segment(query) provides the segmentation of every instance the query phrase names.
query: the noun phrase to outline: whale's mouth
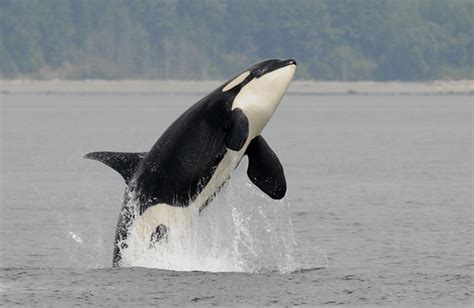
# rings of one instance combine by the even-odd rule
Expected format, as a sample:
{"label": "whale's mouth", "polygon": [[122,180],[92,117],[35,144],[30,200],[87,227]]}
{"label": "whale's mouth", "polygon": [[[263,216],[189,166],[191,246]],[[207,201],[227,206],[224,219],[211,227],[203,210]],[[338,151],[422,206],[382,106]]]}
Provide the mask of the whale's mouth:
{"label": "whale's mouth", "polygon": [[[237,80],[240,76],[244,76],[244,78],[239,85],[239,90],[242,89],[253,80],[259,79],[264,76],[281,69],[293,66],[293,73],[296,69],[297,61],[293,59],[287,59],[283,60],[277,59],[270,59],[258,63],[251,66],[246,70],[239,75],[238,74]],[[226,86],[226,90],[234,87],[235,85],[230,86]],[[293,75],[290,77],[293,78]]]}
{"label": "whale's mouth", "polygon": [[236,89],[237,92],[244,88],[247,84],[251,82],[252,80],[259,79],[264,76],[277,70],[293,66],[293,73],[296,69],[297,63],[294,59],[269,59],[252,65],[248,68],[232,78],[225,85],[221,90],[223,93],[232,89]]}
{"label": "whale's mouth", "polygon": [[252,74],[254,78],[259,78],[264,75],[279,69],[282,68],[292,65],[296,66],[297,64],[296,60],[292,59],[287,59],[283,60],[277,59],[272,59],[264,61],[258,64],[259,67],[252,70]]}

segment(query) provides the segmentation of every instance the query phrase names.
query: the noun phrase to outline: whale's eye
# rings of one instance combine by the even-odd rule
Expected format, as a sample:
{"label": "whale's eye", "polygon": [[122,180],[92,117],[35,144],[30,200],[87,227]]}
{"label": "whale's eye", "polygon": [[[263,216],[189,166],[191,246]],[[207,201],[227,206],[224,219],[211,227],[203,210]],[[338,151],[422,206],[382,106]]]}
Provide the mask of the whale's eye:
{"label": "whale's eye", "polygon": [[165,225],[161,224],[160,225],[156,227],[155,231],[151,234],[150,245],[151,246],[153,247],[155,244],[162,240],[166,240],[167,239],[168,229]]}

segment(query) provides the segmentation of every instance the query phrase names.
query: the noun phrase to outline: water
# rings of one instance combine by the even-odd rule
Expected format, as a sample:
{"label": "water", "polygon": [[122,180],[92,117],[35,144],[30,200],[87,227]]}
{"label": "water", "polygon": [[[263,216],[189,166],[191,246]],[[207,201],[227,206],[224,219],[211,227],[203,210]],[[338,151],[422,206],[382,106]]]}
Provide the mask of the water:
{"label": "water", "polygon": [[286,96],[276,114],[264,131],[264,135],[284,165],[288,184],[288,195],[283,201],[270,201],[245,176],[245,160],[219,197],[207,208],[194,234],[196,241],[183,255],[166,256],[165,261],[145,260],[143,266],[159,266],[168,270],[139,267],[111,269],[114,232],[123,192],[123,180],[112,169],[81,158],[84,153],[99,150],[122,151],[147,151],[167,126],[199,96],[193,95],[17,95],[1,96],[1,151],[0,302],[8,306],[16,304],[58,306],[77,304],[108,305],[295,305],[306,304],[387,305],[472,305],[473,293],[472,130],[473,102],[470,96]]}

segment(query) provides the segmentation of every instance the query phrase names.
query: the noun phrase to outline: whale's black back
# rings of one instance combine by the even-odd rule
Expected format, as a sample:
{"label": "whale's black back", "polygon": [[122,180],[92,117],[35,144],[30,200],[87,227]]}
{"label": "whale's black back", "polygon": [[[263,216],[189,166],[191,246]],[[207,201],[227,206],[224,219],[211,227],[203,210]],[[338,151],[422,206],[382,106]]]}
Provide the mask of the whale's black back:
{"label": "whale's black back", "polygon": [[140,213],[153,204],[164,203],[176,206],[187,206],[190,200],[198,194],[210,180],[217,166],[224,156],[227,150],[225,145],[226,131],[226,124],[230,116],[234,96],[232,92],[226,94],[218,89],[192,106],[175,121],[162,135],[144,158],[138,164],[130,188],[140,200]]}

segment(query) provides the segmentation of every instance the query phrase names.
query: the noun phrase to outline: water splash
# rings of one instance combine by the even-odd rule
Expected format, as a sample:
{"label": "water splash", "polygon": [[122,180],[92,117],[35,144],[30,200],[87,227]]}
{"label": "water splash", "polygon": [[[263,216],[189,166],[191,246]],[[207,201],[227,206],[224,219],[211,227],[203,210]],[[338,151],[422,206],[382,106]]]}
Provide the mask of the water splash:
{"label": "water splash", "polygon": [[68,235],[78,244],[84,244],[83,240],[75,233],[71,231],[70,231]]}
{"label": "water splash", "polygon": [[288,201],[273,201],[248,182],[248,178],[241,172],[247,168],[238,168],[242,171],[237,172],[208,207],[201,214],[193,213],[190,224],[177,235],[153,246],[147,241],[135,241],[132,233],[129,238],[128,248],[123,251],[123,266],[136,266],[181,271],[240,272],[278,272],[285,273],[297,270],[299,265],[295,258],[295,248],[296,244],[290,216],[290,207]]}

